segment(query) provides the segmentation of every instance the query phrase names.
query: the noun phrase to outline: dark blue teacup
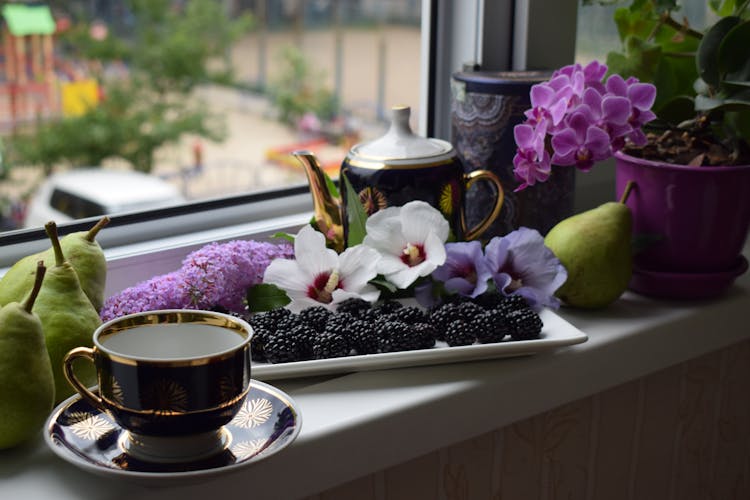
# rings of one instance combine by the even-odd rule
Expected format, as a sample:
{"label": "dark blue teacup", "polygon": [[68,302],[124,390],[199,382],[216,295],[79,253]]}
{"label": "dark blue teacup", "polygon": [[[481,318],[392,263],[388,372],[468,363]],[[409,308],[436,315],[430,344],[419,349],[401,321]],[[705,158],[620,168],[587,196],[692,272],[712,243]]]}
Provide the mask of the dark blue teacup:
{"label": "dark blue teacup", "polygon": [[[251,370],[250,347],[252,329],[248,323],[236,317],[216,312],[195,310],[159,310],[123,316],[104,323],[93,333],[94,349],[79,347],[70,351],[64,359],[64,375],[82,397],[93,406],[109,415],[124,429],[135,435],[143,437],[163,437],[190,436],[215,432],[234,418],[249,392]],[[81,357],[95,363],[98,382],[98,394],[81,385],[74,373],[73,362]]]}

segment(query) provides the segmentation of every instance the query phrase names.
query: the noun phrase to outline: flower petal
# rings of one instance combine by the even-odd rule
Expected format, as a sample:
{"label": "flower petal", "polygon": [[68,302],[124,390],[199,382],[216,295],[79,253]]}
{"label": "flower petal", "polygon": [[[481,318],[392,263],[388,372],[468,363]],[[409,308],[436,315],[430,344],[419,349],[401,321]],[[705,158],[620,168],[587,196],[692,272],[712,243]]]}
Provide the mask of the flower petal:
{"label": "flower petal", "polygon": [[426,242],[429,236],[434,235],[440,240],[441,246],[447,239],[450,230],[448,222],[440,212],[429,204],[423,201],[413,201],[404,205],[401,212],[402,228],[403,234],[407,242],[414,244]]}

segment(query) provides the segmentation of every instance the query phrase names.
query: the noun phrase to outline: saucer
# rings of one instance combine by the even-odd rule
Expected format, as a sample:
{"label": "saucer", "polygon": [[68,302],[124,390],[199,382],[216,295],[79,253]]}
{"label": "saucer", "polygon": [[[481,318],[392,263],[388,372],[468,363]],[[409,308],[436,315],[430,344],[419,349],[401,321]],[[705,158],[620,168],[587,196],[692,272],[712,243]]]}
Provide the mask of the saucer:
{"label": "saucer", "polygon": [[144,455],[132,451],[132,440],[138,439],[122,428],[104,412],[93,407],[76,394],[62,403],[55,409],[47,420],[44,436],[47,443],[55,453],[63,459],[85,470],[102,475],[121,477],[125,479],[192,478],[218,475],[262,460],[282,450],[294,441],[301,428],[301,414],[290,397],[275,387],[252,379],[249,393],[239,412],[232,421],[217,432],[219,447],[215,452],[185,459],[153,460],[144,459]]}
{"label": "saucer", "polygon": [[734,281],[737,277],[743,274],[748,268],[748,261],[744,256],[740,256],[732,267],[726,271],[703,273],[692,273],[660,272],[634,267],[629,287],[633,291],[646,295],[663,298],[684,299],[705,299],[717,296],[724,292]]}

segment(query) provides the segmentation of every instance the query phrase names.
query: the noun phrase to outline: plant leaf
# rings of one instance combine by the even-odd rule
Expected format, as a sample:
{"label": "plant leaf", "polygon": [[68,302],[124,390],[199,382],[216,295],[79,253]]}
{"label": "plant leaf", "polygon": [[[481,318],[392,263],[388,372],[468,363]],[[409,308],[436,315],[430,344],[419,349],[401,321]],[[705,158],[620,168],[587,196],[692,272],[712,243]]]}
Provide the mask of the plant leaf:
{"label": "plant leaf", "polygon": [[695,114],[695,103],[693,99],[688,96],[682,95],[674,98],[663,104],[658,110],[658,117],[674,126],[675,126],[686,120],[694,118]]}
{"label": "plant leaf", "polygon": [[[703,37],[699,46],[696,56],[696,64],[699,75],[707,84],[715,86],[719,84],[724,68],[720,69],[719,52],[723,41],[729,32],[739,23],[740,19],[736,17],[726,17],[721,19],[708,30]],[[744,48],[734,48],[741,51]]]}
{"label": "plant leaf", "polygon": [[[750,80],[750,21],[744,21],[733,27],[726,35],[721,42],[717,55],[719,71],[728,80],[733,80],[746,81]],[[740,19],[732,17],[727,19]]]}
{"label": "plant leaf", "polygon": [[293,243],[295,239],[295,236],[288,233],[280,232],[278,232],[271,235],[271,238],[281,238]]}
{"label": "plant leaf", "polygon": [[366,226],[367,214],[357,194],[346,176],[342,175],[340,179],[343,183],[346,194],[346,212],[348,224],[347,233],[347,246],[351,247],[362,243],[366,234]]}
{"label": "plant leaf", "polygon": [[283,307],[291,302],[285,291],[272,284],[261,283],[250,287],[247,291],[246,296],[248,308],[250,312],[263,312]]}

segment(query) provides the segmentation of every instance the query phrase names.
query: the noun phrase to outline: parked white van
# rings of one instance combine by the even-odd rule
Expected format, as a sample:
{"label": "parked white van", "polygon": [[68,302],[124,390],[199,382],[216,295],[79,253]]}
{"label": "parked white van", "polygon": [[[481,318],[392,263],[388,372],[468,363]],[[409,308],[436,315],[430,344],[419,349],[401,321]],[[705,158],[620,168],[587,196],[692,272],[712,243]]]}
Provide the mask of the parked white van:
{"label": "parked white van", "polygon": [[98,168],[80,168],[53,174],[42,183],[32,198],[24,222],[24,227],[34,227],[41,226],[52,220],[58,223],[82,218],[159,208],[182,203],[186,201],[176,186],[155,176],[135,171]]}

